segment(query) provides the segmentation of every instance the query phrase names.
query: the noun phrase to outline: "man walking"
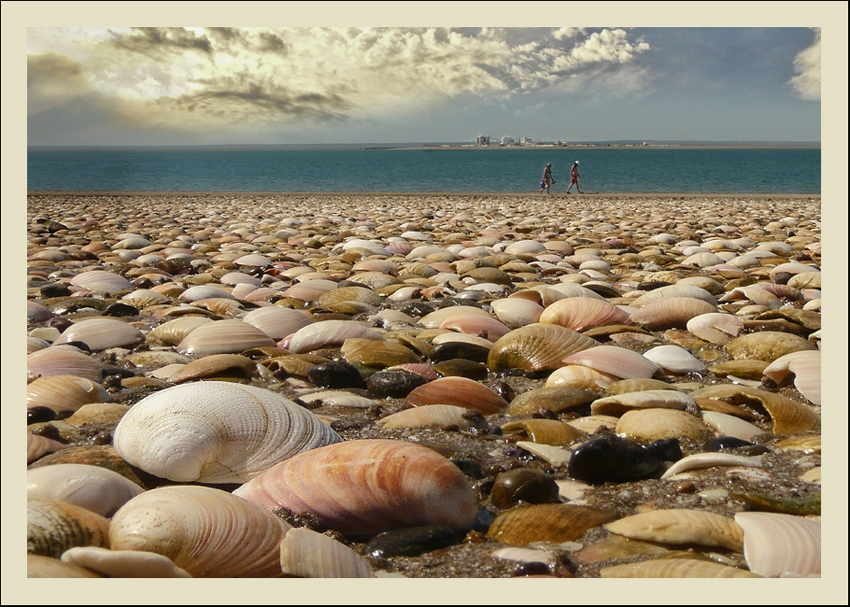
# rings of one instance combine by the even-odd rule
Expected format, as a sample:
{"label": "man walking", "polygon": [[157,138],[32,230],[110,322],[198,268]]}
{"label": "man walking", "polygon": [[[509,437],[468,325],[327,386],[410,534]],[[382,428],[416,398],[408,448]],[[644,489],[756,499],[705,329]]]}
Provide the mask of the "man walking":
{"label": "man walking", "polygon": [[578,181],[580,177],[578,170],[579,161],[577,159],[572,166],[570,173],[571,181],[569,186],[566,192],[571,194],[571,189],[573,185],[575,185],[579,194],[583,193],[582,192],[579,187]]}

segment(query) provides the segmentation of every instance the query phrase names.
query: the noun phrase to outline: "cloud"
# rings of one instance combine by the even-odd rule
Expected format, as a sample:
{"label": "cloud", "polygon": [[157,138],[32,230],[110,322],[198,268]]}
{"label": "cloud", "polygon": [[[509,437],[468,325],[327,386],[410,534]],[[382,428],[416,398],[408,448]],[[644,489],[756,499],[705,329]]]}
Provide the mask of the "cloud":
{"label": "cloud", "polygon": [[555,62],[554,69],[558,71],[569,71],[585,65],[597,63],[626,63],[630,61],[638,54],[650,49],[650,45],[639,39],[636,44],[630,43],[627,38],[627,34],[623,29],[611,30],[604,29],[600,32],[593,33],[582,42],[573,47],[568,54],[560,56]]}
{"label": "cloud", "polygon": [[558,40],[561,40],[573,38],[581,34],[585,34],[586,28],[563,27],[553,32],[553,37]]}
{"label": "cloud", "polygon": [[210,56],[213,52],[213,45],[208,38],[185,28],[141,27],[135,27],[132,34],[113,31],[108,43],[116,48],[159,58],[165,54],[180,53],[187,51],[196,51]]}
{"label": "cloud", "polygon": [[803,99],[812,100],[820,100],[821,96],[821,32],[819,28],[815,30],[815,40],[812,45],[798,54],[794,61],[795,76],[790,79],[789,83],[796,94]]}

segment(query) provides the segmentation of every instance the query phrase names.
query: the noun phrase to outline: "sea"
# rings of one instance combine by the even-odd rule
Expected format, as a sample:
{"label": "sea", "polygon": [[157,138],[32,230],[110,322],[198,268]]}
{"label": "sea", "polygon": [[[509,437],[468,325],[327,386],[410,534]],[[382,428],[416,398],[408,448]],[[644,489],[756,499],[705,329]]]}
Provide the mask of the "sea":
{"label": "sea", "polygon": [[821,194],[821,151],[819,147],[710,147],[706,146],[590,147],[524,147],[504,148],[348,146],[260,146],[29,148],[27,155],[27,189],[32,191],[257,192],[448,192],[537,193],[545,164],[552,162],[555,181],[550,192],[563,193],[569,184],[569,167],[578,159],[583,193]]}

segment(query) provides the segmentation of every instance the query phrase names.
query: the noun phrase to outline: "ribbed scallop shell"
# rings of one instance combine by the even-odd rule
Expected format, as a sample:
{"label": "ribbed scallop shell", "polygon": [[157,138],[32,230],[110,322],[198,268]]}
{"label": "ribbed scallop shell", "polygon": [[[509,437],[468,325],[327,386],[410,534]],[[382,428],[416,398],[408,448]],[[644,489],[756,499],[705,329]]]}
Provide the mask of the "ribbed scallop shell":
{"label": "ribbed scallop shell", "polygon": [[127,323],[118,320],[107,318],[92,318],[77,322],[63,332],[53,345],[58,345],[74,341],[81,341],[94,351],[100,351],[115,347],[130,347],[144,341],[144,336],[139,329]]}
{"label": "ribbed scallop shell", "polygon": [[589,328],[615,324],[630,324],[630,315],[625,311],[602,299],[596,299],[585,297],[570,297],[555,302],[544,309],[539,318],[539,323],[551,323],[566,327],[575,331],[583,331]]}
{"label": "ribbed scallop shell", "polygon": [[517,368],[535,372],[556,369],[563,366],[563,359],[571,354],[598,345],[597,341],[565,327],[544,323],[534,323],[508,333],[495,343],[488,357],[488,368],[497,373],[508,368]]}
{"label": "ribbed scallop shell", "polygon": [[639,353],[621,347],[604,345],[592,347],[567,357],[562,361],[566,364],[586,366],[600,372],[620,378],[651,378],[659,369],[658,365]]}
{"label": "ribbed scallop shell", "polygon": [[291,338],[286,346],[292,353],[302,353],[330,346],[336,346],[340,345],[350,338],[358,338],[382,340],[381,334],[371,329],[365,324],[357,321],[339,320],[326,320],[308,325],[298,330]]}
{"label": "ribbed scallop shell", "polygon": [[270,337],[276,340],[280,340],[306,326],[313,323],[312,318],[304,312],[298,310],[276,306],[269,306],[254,310],[246,314],[241,320],[257,328]]}
{"label": "ribbed scallop shell", "polygon": [[100,361],[71,346],[56,346],[43,349],[27,355],[26,363],[28,379],[57,375],[72,375],[96,381],[100,380],[104,366]]}
{"label": "ribbed scallop shell", "polygon": [[501,514],[492,523],[487,533],[488,536],[500,542],[516,546],[524,546],[533,542],[546,541],[561,543],[575,540],[583,536],[586,531],[599,526],[613,519],[615,515],[613,511],[597,509],[584,506],[561,504],[540,504],[531,506],[515,508]]}
{"label": "ribbed scallop shell", "polygon": [[202,356],[225,353],[237,353],[251,348],[275,345],[275,341],[259,329],[241,320],[233,319],[217,321],[199,326],[185,337],[177,346],[177,350],[184,353]]}
{"label": "ribbed scallop shell", "polygon": [[508,407],[508,402],[489,388],[471,379],[452,376],[454,377],[445,377],[429,382],[412,390],[407,396],[407,402],[415,407],[424,405],[441,404],[447,404],[477,410],[486,415],[502,412]]}
{"label": "ribbed scallop shell", "polygon": [[805,518],[783,514],[756,512],[740,512],[735,515],[735,520],[744,532],[744,553],[749,569],[754,573],[767,577],[776,577],[788,573],[799,576],[821,575],[821,526],[819,522]]}
{"label": "ribbed scallop shell", "polygon": [[137,550],[157,553],[165,556],[194,577],[281,577],[279,547],[284,535],[291,527],[281,519],[264,509],[224,491],[200,486],[173,486],[155,489],[144,493],[126,503],[113,517],[110,526],[110,549],[115,550]]}
{"label": "ribbed scallop shell", "polygon": [[151,331],[150,336],[154,337],[167,345],[177,345],[184,339],[194,330],[203,325],[213,322],[213,320],[204,316],[184,316],[167,322],[157,327]]}
{"label": "ribbed scallop shell", "polygon": [[71,280],[71,284],[99,294],[110,295],[134,289],[132,283],[118,274],[102,270],[92,270],[77,275]]}
{"label": "ribbed scallop shell", "polygon": [[651,511],[626,517],[604,525],[609,532],[630,538],[661,543],[678,544],[694,544],[723,547],[739,552],[743,550],[744,531],[732,519],[712,512],[681,509],[668,509]]}
{"label": "ribbed scallop shell", "polygon": [[321,525],[348,535],[363,536],[399,528],[428,525],[444,525],[459,531],[466,531],[473,525],[478,509],[475,495],[459,468],[431,449],[407,442],[382,440],[354,440],[324,447],[296,456],[279,464],[236,490],[234,494],[273,510],[283,505],[295,513],[308,512],[315,516]]}
{"label": "ribbed scallop shell", "polygon": [[788,374],[795,374],[794,383],[799,392],[814,404],[821,405],[821,354],[819,350],[794,352],[780,357],[771,362],[763,371],[764,375],[768,377],[780,385]]}
{"label": "ribbed scallop shell", "polygon": [[131,408],[118,425],[114,434],[114,448],[129,463],[158,476],[181,482],[225,483],[245,482],[275,464],[298,453],[341,440],[339,436],[313,414],[276,393],[260,388],[224,382],[210,382],[184,384],[163,390],[145,398]]}
{"label": "ribbed scallop shell", "polygon": [[282,572],[288,575],[307,578],[368,578],[375,577],[371,566],[368,561],[346,545],[320,533],[304,528],[296,528],[288,531],[280,545],[280,560]]}
{"label": "ribbed scallop shell", "polygon": [[600,578],[757,578],[761,576],[745,570],[705,560],[692,558],[665,558],[612,566],[600,569]]}
{"label": "ribbed scallop shell", "polygon": [[114,514],[124,503],[143,492],[143,488],[117,473],[105,468],[82,464],[56,464],[27,471],[27,499],[57,500],[77,505],[108,518]]}
{"label": "ribbed scallop shell", "polygon": [[93,546],[108,547],[109,523],[108,519],[85,508],[61,501],[52,500],[30,499],[27,503],[27,553],[59,558],[64,551],[75,546]]}
{"label": "ribbed scallop shell", "polygon": [[37,379],[27,386],[27,408],[42,406],[48,407],[58,412],[75,411],[85,404],[100,402],[111,402],[112,398],[106,390],[99,384],[89,379],[70,375],[55,375]]}
{"label": "ribbed scallop shell", "polygon": [[706,301],[689,297],[669,297],[652,302],[640,308],[631,315],[631,321],[650,330],[661,330],[673,328],[686,328],[687,324],[692,318],[709,313],[716,313],[717,308]]}

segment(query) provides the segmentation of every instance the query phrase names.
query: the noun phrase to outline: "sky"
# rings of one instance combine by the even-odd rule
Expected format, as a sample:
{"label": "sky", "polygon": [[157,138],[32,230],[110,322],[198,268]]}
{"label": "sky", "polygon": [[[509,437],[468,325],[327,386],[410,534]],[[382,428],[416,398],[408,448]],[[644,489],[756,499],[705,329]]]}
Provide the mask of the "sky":
{"label": "sky", "polygon": [[27,28],[27,136],[29,145],[162,145],[471,142],[479,135],[521,137],[564,142],[627,140],[821,142],[821,28],[812,27],[569,27],[564,17],[547,27],[59,27]]}

